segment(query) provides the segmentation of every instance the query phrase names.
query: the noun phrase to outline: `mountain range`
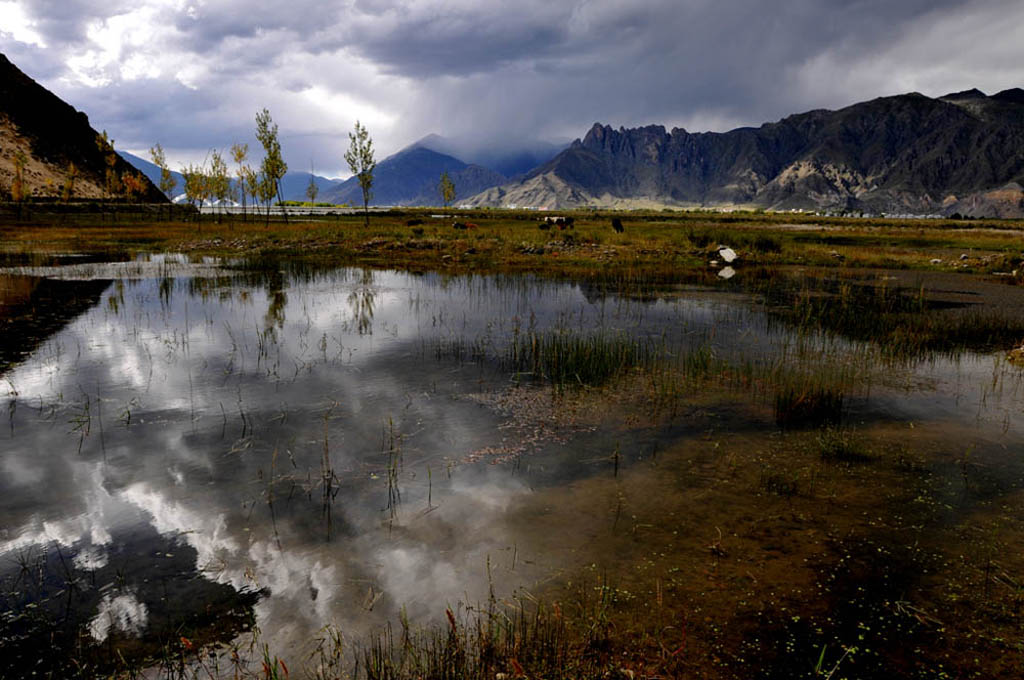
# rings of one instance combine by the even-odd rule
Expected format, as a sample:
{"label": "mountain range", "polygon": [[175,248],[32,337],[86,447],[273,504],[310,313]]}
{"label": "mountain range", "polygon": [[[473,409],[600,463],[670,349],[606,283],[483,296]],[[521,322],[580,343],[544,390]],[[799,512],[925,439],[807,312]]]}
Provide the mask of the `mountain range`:
{"label": "mountain range", "polygon": [[1024,89],[1009,89],[989,97],[976,89],[933,99],[917,93],[874,99],[836,111],[815,110],[754,128],[742,128],[723,133],[691,133],[679,128],[669,131],[659,125],[628,129],[595,124],[583,138],[518,181],[487,190],[468,201],[475,205],[511,205],[556,208],[587,206],[620,207],[661,206],[830,210],[900,213],[960,213],[1009,217],[1024,215]]}
{"label": "mountain range", "polygon": [[[456,204],[564,209],[582,207],[689,207],[930,214],[935,213],[1015,218],[1024,216],[1024,90],[1015,87],[990,96],[974,89],[934,98],[915,93],[879,98],[835,110],[815,110],[789,116],[777,122],[723,132],[696,133],[654,125],[629,129],[595,123],[583,137],[566,146],[519,139],[499,139],[488,145],[430,135],[379,162],[375,171],[372,205],[440,205],[438,182],[446,171],[456,186]],[[33,81],[0,54],[0,196],[11,192],[17,157],[25,156],[24,185],[33,197],[57,197],[72,165],[76,168],[74,198],[102,198],[108,194],[107,169],[123,177],[139,168],[146,176],[138,200],[165,201],[155,185],[160,173],[152,163],[127,153],[113,158],[101,148],[87,117]],[[338,180],[293,171],[281,182],[285,199],[303,200],[311,175],[320,189],[319,201],[360,205],[363,199],[356,179]]]}
{"label": "mountain range", "polygon": [[[435,134],[380,161],[375,169],[371,205],[401,206],[420,205],[438,205],[442,202],[438,188],[441,172],[448,172],[456,188],[456,203],[487,189],[510,181],[510,177],[480,165],[466,163],[457,158],[434,150],[426,145],[443,144],[447,141]],[[336,180],[305,172],[287,172],[282,181],[282,195],[285,200],[304,201],[311,176],[319,188],[318,201],[340,204],[362,205],[362,193],[357,179]],[[156,184],[160,179],[160,169],[152,162],[122,150],[121,155]],[[170,196],[177,197],[183,193],[184,179],[180,172],[171,171],[177,183]],[[525,155],[506,157],[505,165],[513,167],[525,157],[534,158],[528,151]],[[554,152],[549,156],[541,155],[542,161],[554,156]]]}
{"label": "mountain range", "polygon": [[[456,193],[455,201],[459,202],[491,187],[507,182],[508,178],[497,172],[478,165],[468,164],[456,158],[419,145],[413,145],[381,161],[375,169],[372,190],[374,205],[438,205],[442,203],[438,187],[442,173],[447,172],[455,185]],[[357,178],[353,177],[324,192],[322,200],[353,205],[362,205],[362,193]]]}

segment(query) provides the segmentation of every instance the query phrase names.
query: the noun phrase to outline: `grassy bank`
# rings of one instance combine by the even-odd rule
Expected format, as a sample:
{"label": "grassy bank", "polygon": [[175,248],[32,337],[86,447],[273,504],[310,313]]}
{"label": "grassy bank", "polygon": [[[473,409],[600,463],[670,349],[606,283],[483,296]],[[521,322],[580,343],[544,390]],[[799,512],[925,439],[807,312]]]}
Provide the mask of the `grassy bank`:
{"label": "grassy bank", "polygon": [[[618,233],[611,226],[612,213],[577,213],[573,229],[541,228],[538,212],[494,210],[437,217],[428,211],[406,211],[372,215],[369,228],[363,227],[361,215],[286,222],[243,221],[232,216],[205,216],[199,222],[122,222],[96,225],[71,222],[0,225],[0,248],[7,252],[176,252],[229,257],[262,255],[297,256],[329,259],[331,263],[412,269],[532,271],[574,273],[642,270],[649,276],[682,268],[707,268],[721,244],[737,251],[740,264],[787,264],[983,272],[1021,273],[1024,258],[1020,230],[1024,223],[1005,221],[909,221],[811,217],[803,215],[684,213],[621,213],[625,231]],[[453,228],[454,221],[467,228]]]}

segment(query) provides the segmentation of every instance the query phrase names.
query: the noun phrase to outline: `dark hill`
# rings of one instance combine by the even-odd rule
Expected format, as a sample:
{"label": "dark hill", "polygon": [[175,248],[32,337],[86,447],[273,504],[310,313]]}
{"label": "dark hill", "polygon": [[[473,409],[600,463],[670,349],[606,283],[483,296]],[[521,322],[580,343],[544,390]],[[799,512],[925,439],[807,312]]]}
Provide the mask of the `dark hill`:
{"label": "dark hill", "polygon": [[[15,157],[20,150],[27,158],[24,181],[27,190],[32,196],[47,197],[58,196],[72,163],[77,170],[73,196],[77,198],[101,198],[105,196],[107,166],[104,154],[97,145],[97,131],[91,127],[86,114],[78,111],[19,70],[4,55],[0,54],[0,194],[8,194],[14,177]],[[167,198],[147,179],[143,178],[143,194],[136,199],[148,202],[164,202]],[[118,155],[112,168],[119,175],[138,174],[133,166]]]}
{"label": "dark hill", "polygon": [[[423,147],[413,146],[386,158],[377,165],[374,176],[372,205],[441,205],[438,186],[442,172],[448,172],[456,187],[455,203],[508,180],[505,176],[480,166],[467,164],[455,158]],[[362,206],[362,194],[357,179],[353,177],[324,193],[319,200]]]}

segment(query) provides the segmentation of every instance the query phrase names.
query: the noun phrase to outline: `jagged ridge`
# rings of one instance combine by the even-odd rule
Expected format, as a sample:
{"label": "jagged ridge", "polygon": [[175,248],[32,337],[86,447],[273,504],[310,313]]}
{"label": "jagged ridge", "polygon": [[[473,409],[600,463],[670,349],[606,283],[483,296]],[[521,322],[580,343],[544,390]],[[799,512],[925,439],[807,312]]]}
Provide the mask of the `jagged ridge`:
{"label": "jagged ridge", "polygon": [[543,207],[654,204],[690,206],[744,206],[777,209],[846,209],[876,212],[971,212],[982,208],[1004,215],[1024,214],[1024,197],[1014,193],[1024,181],[1024,91],[1015,88],[990,97],[975,89],[934,99],[915,93],[871,100],[836,111],[818,110],[791,116],[778,122],[721,133],[695,133],[653,125],[630,130],[595,124],[584,138],[518,182],[490,190],[470,199],[476,205],[516,204]]}

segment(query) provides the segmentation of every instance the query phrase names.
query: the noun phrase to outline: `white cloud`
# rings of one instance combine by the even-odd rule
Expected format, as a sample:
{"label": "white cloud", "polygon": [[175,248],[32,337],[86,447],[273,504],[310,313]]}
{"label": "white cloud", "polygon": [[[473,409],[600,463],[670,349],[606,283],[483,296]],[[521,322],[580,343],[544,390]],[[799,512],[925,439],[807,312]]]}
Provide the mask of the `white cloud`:
{"label": "white cloud", "polygon": [[0,15],[3,19],[0,25],[0,38],[8,37],[19,42],[43,48],[47,46],[43,37],[38,31],[35,23],[18,2],[7,0],[0,2]]}
{"label": "white cloud", "polygon": [[120,631],[127,634],[138,635],[145,629],[148,621],[148,610],[145,604],[131,591],[113,596],[107,593],[100,602],[97,613],[90,622],[89,631],[94,640],[101,643],[106,640],[112,629]]}

